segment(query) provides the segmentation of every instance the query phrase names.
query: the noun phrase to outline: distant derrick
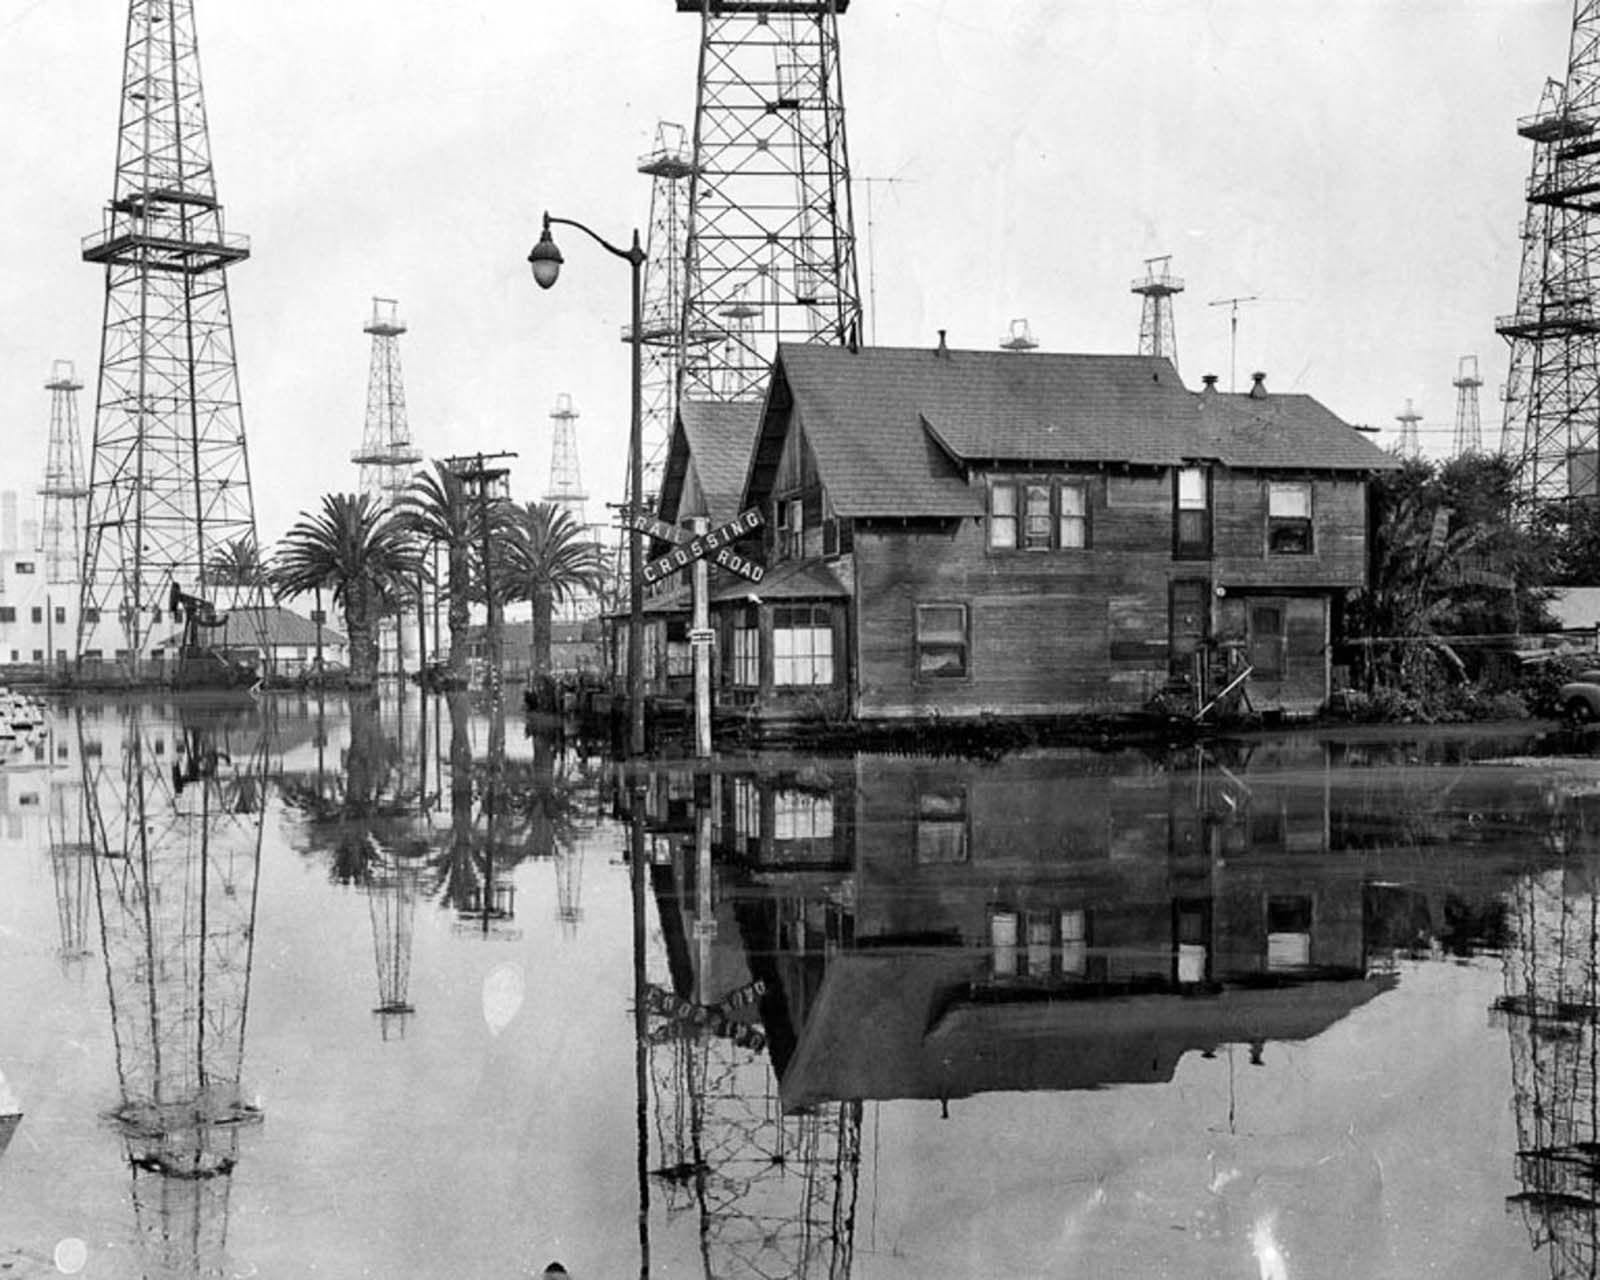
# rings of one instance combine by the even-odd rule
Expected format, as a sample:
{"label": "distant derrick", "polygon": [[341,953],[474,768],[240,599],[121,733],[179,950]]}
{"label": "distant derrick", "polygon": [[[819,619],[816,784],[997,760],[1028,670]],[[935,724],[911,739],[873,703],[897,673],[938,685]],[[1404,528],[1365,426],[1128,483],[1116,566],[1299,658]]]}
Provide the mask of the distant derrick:
{"label": "distant derrick", "polygon": [[1143,298],[1138,354],[1167,358],[1176,368],[1178,363],[1172,297],[1185,289],[1184,281],[1170,274],[1170,254],[1145,259],[1146,273],[1144,278],[1133,280],[1130,291]]}
{"label": "distant derrick", "polygon": [[556,407],[550,412],[553,425],[550,482],[542,500],[560,507],[581,527],[587,526],[586,509],[587,494],[582,487],[575,423],[579,415],[569,393],[558,393]]}
{"label": "distant derrick", "polygon": [[1400,432],[1397,450],[1405,457],[1419,457],[1421,452],[1418,425],[1421,420],[1422,415],[1416,411],[1411,400],[1407,398],[1403,410],[1395,416],[1400,425]]}
{"label": "distant derrick", "polygon": [[1453,451],[1455,457],[1482,452],[1482,434],[1478,392],[1482,385],[1482,380],[1478,373],[1477,355],[1467,355],[1460,358],[1457,377],[1452,384],[1458,391]]}
{"label": "distant derrick", "polygon": [[678,11],[700,15],[702,30],[686,246],[686,289],[681,330],[682,397],[731,401],[760,399],[767,369],[779,342],[859,343],[861,319],[836,21],[848,0],[776,0],[756,6],[740,0],[677,0]]}
{"label": "distant derrick", "polygon": [[43,500],[43,516],[40,532],[40,546],[48,583],[77,583],[82,572],[82,530],[88,490],[84,477],[76,395],[83,387],[70,360],[56,360],[46,387],[52,393],[48,451],[44,482],[38,491]]}
{"label": "distant derrick", "polygon": [[422,455],[412,444],[408,424],[398,339],[408,329],[399,316],[396,299],[373,297],[372,318],[363,330],[372,336],[366,415],[361,448],[351,456],[360,467],[361,492],[391,504],[408,487]]}

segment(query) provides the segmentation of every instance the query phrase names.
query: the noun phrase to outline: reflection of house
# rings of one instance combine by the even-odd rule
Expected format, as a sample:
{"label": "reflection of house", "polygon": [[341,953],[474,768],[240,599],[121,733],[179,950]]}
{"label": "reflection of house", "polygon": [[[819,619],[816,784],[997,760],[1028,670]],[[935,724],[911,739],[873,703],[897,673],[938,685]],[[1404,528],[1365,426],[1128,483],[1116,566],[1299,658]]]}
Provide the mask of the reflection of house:
{"label": "reflection of house", "polygon": [[[1442,936],[1451,925],[1451,894],[1498,894],[1498,872],[1460,878],[1451,864],[1436,883],[1411,876],[1439,859],[1426,851],[1412,863],[1406,815],[1385,794],[1375,809],[1360,772],[1333,786],[1323,743],[1263,751],[1264,773],[1197,751],[1186,769],[1131,753],[1043,752],[992,763],[884,756],[719,763],[697,792],[691,775],[659,774],[645,801],[674,989],[715,1001],[746,983],[760,984],[760,1018],[786,1109],[862,1097],[951,1096],[996,1089],[1063,1089],[1168,1078],[1184,1052],[1314,1036],[1391,985],[1391,957]],[[716,868],[711,886],[701,886],[693,857],[697,804],[706,805]],[[1380,857],[1348,838],[1388,814],[1396,852]],[[709,950],[696,942],[713,919]]]}
{"label": "reflection of house", "polygon": [[[1368,478],[1395,462],[1308,396],[1269,394],[1260,378],[1248,394],[1190,393],[1164,358],[935,350],[784,345],[779,350],[737,508],[761,509],[766,573],[760,584],[730,578],[712,593],[721,703],[771,717],[823,715],[878,720],[923,716],[1033,715],[1137,709],[1177,674],[1213,690],[1248,667],[1250,696],[1257,709],[1313,710],[1328,696],[1330,644],[1344,592],[1365,580]],[[669,472],[661,512],[675,521],[685,510]],[[711,461],[688,440],[702,476]]]}
{"label": "reflection of house", "polygon": [[[552,619],[551,628],[551,671],[558,676],[571,676],[586,673],[597,673],[603,669],[603,649],[600,623],[597,619],[577,620]],[[505,622],[502,633],[503,675],[509,681],[525,681],[531,669],[532,621]],[[469,627],[467,635],[468,661],[476,668],[487,662],[487,646],[483,626]]]}

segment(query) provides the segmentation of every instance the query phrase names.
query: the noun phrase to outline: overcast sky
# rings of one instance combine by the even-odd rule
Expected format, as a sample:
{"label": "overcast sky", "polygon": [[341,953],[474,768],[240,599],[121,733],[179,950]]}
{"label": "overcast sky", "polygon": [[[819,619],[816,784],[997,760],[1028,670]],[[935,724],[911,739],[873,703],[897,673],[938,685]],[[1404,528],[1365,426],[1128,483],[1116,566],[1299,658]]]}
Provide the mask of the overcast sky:
{"label": "overcast sky", "polygon": [[[1238,310],[1238,379],[1262,368],[1272,389],[1310,392],[1347,419],[1393,432],[1406,398],[1416,402],[1430,453],[1450,448],[1458,357],[1479,355],[1485,444],[1496,445],[1507,351],[1492,324],[1514,306],[1528,146],[1514,132],[1549,76],[1564,76],[1572,4],[1546,0],[855,0],[840,23],[847,124],[868,335],[880,343],[991,347],[1023,316],[1046,351],[1135,351],[1141,301],[1128,290],[1147,257],[1166,253],[1188,289],[1175,300],[1179,366],[1187,384],[1229,373],[1229,308],[1213,301],[1256,294]],[[251,4],[195,0],[213,153],[228,229],[252,236],[253,259],[228,273],[261,536],[270,543],[325,490],[356,489],[370,344],[363,331],[374,294],[398,298],[410,331],[400,340],[412,436],[425,453],[514,449],[513,493],[533,498],[549,483],[551,411],[560,392],[573,396],[592,520],[622,493],[628,397],[627,268],[571,235],[560,287],[541,295],[525,268],[541,209],[583,221],[618,243],[648,221],[649,181],[634,172],[661,119],[692,124],[699,22],[667,0],[285,1]],[[96,229],[111,190],[126,6],[113,0],[0,0],[0,183],[7,209],[0,315],[0,488],[35,488],[45,465],[51,360],[77,361],[85,454],[90,444],[105,271],[80,261],[80,236]]]}

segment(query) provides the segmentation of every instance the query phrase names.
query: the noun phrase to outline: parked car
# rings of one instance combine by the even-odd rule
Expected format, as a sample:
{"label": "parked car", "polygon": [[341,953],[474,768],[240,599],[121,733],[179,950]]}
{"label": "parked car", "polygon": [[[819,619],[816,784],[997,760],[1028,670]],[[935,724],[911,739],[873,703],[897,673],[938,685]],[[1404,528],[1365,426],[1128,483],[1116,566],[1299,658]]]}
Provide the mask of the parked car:
{"label": "parked car", "polygon": [[1560,686],[1558,698],[1564,717],[1572,722],[1585,723],[1600,721],[1600,669],[1589,669],[1579,673],[1575,679]]}

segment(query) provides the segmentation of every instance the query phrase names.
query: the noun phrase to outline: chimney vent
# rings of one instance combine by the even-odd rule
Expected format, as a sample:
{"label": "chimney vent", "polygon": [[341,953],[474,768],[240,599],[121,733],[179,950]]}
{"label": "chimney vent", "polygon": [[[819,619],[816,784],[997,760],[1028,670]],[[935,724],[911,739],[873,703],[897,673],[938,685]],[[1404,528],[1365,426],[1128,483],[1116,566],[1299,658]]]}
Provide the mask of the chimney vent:
{"label": "chimney vent", "polygon": [[1206,374],[1202,376],[1203,388],[1203,394],[1216,394],[1217,390],[1218,375],[1214,374]]}
{"label": "chimney vent", "polygon": [[941,328],[938,331],[938,344],[935,355],[948,355],[948,350],[946,338],[947,329]]}
{"label": "chimney vent", "polygon": [[1265,385],[1265,372],[1257,371],[1252,374],[1252,386],[1248,394],[1251,398],[1260,399],[1266,398],[1268,394]]}

